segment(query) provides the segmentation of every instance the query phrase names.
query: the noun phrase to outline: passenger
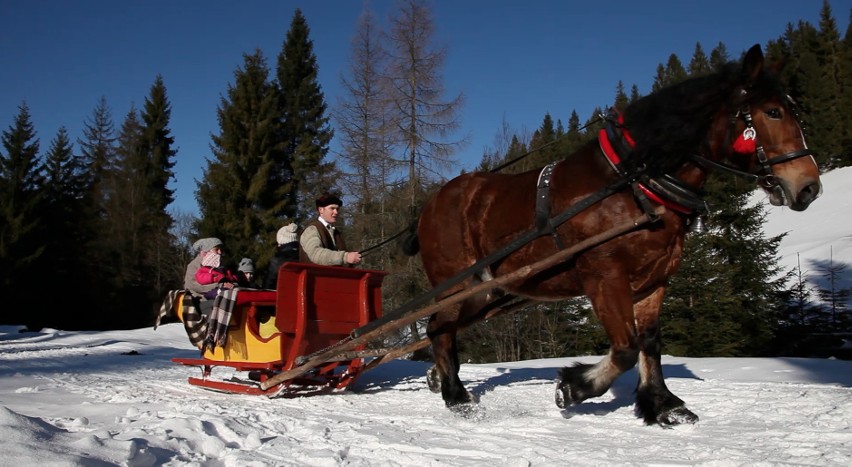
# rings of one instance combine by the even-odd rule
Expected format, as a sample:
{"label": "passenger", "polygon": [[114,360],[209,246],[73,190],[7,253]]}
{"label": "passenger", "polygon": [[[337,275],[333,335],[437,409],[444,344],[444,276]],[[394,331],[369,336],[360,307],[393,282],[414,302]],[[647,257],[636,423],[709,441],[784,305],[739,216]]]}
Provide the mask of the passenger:
{"label": "passenger", "polygon": [[300,261],[322,265],[351,266],[361,262],[361,254],[356,251],[347,251],[342,234],[335,226],[342,202],[339,197],[326,193],[316,200],[316,207],[318,211],[318,218],[310,222],[306,227],[300,238]]}
{"label": "passenger", "polygon": [[[221,248],[215,248],[206,253],[202,259],[201,266],[196,273],[195,277],[197,282],[202,285],[217,284],[221,285],[228,284],[232,287],[239,282],[238,276],[226,268],[221,265]],[[204,297],[208,299],[215,298],[221,286],[217,288],[204,293]]]}
{"label": "passenger", "polygon": [[278,229],[276,240],[277,244],[275,253],[268,267],[267,273],[264,278],[263,289],[276,289],[278,273],[281,265],[287,262],[299,262],[298,224],[292,223]]}
{"label": "passenger", "polygon": [[[212,301],[220,287],[233,288],[235,283],[228,280],[221,282],[212,280],[212,269],[220,266],[222,250],[222,241],[211,237],[198,240],[192,245],[193,251],[198,250],[199,254],[187,265],[184,282],[184,288],[190,292],[199,302],[202,313],[208,313],[212,306]],[[202,268],[209,268],[209,278],[205,277]],[[200,277],[204,283],[198,282]]]}
{"label": "passenger", "polygon": [[238,271],[237,275],[238,283],[241,287],[250,288],[259,288],[255,282],[255,275],[254,262],[249,258],[245,257],[241,259],[238,267]]}

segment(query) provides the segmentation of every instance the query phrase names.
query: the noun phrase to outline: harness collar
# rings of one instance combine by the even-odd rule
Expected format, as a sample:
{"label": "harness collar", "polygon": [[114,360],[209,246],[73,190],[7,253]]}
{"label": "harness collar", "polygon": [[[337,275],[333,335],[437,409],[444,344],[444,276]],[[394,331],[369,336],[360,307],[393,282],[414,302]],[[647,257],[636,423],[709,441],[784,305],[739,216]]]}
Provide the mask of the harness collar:
{"label": "harness collar", "polygon": [[[696,194],[691,192],[691,188],[684,185],[674,177],[666,176],[658,178],[648,178],[646,182],[637,182],[639,190],[651,200],[670,209],[690,216],[704,207],[704,203]],[[611,113],[606,119],[606,124],[599,132],[598,139],[601,150],[615,172],[621,176],[628,176],[620,169],[622,160],[631,155],[635,142],[623,125],[623,115]]]}

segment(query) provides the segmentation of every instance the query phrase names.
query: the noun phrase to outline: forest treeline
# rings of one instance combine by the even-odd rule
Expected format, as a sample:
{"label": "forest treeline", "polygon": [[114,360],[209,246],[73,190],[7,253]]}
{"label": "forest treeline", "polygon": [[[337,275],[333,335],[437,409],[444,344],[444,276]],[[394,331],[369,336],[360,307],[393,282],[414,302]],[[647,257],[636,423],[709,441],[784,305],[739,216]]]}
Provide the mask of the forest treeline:
{"label": "forest treeline", "polygon": [[[345,218],[341,220],[349,246],[368,251],[362,267],[390,271],[382,290],[386,311],[429,289],[417,259],[402,256],[395,237],[413,221],[427,196],[454,174],[464,94],[448,95],[441,76],[447,49],[434,44],[434,20],[426,0],[403,0],[384,27],[367,8],[359,19],[340,101],[330,108],[317,80],[318,65],[306,17],[296,8],[278,57],[265,57],[260,50],[246,51],[217,107],[219,129],[211,138],[211,151],[199,180],[182,178],[178,183],[196,183],[197,214],[172,211],[177,145],[170,129],[171,105],[164,76],[156,76],[142,105],[115,121],[105,97],[97,101],[77,137],[61,127],[45,148],[39,142],[25,100],[2,136],[0,159],[0,324],[26,324],[29,329],[124,329],[150,326],[167,290],[182,288],[185,267],[193,255],[190,246],[199,237],[216,236],[224,241],[231,262],[250,256],[262,276],[273,253],[276,230],[291,221],[302,224],[313,216],[312,199],[324,190],[344,194]],[[849,290],[811,290],[803,280],[787,282],[802,271],[780,271],[776,258],[780,238],[762,238],[763,208],[746,203],[752,187],[739,180],[723,176],[710,178],[708,232],[688,237],[682,269],[673,279],[662,313],[667,354],[691,356],[809,355],[828,345],[827,337],[852,332],[846,306]],[[852,107],[852,34],[841,35],[828,2],[823,2],[818,26],[796,20],[763,47],[768,63],[784,60],[783,81],[797,104],[808,141],[823,171],[852,164],[852,124],[843,111]],[[499,317],[468,329],[460,354],[468,361],[502,361],[606,352],[607,341],[584,299],[574,299]],[[499,127],[496,147],[486,150],[476,170],[524,171],[540,167],[573,151],[600,129],[603,107],[582,118],[572,110],[565,122],[547,113],[531,135]],[[687,61],[673,54],[658,66],[651,92],[690,77],[710,73],[728,61],[740,59],[719,42],[708,51],[699,43]],[[637,86],[617,81],[611,107],[620,109],[642,96]],[[422,322],[401,332],[400,340],[422,333]],[[329,150],[333,137],[342,150],[332,158]],[[841,275],[843,265],[824,273]]]}

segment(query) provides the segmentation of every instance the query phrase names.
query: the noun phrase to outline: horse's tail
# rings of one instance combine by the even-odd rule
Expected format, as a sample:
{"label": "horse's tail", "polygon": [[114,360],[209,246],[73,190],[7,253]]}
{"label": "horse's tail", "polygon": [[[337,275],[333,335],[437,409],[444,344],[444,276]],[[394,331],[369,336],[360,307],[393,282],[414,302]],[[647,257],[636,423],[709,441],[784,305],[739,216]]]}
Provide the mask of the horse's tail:
{"label": "horse's tail", "polygon": [[420,248],[418,235],[417,234],[417,229],[418,221],[416,220],[409,224],[407,229],[408,233],[402,242],[402,250],[405,255],[409,256],[413,256],[418,253]]}

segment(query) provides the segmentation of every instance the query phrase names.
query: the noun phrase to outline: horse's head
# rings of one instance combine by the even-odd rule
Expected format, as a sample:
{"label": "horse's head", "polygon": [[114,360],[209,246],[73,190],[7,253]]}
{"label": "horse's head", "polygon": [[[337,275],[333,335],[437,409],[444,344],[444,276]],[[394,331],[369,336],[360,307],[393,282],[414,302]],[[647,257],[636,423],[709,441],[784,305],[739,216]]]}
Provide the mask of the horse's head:
{"label": "horse's head", "polygon": [[[710,151],[717,160],[725,159],[738,170],[730,170],[752,178],[768,194],[770,203],[776,206],[787,206],[795,211],[804,211],[822,192],[819,169],[806,143],[795,110],[793,100],[782,91],[778,79],[779,66],[765,67],[763,54],[759,45],[755,45],[747,53],[742,63],[742,70],[729,98],[729,103],[717,116],[711,128]],[[722,168],[731,169],[723,164]]]}

